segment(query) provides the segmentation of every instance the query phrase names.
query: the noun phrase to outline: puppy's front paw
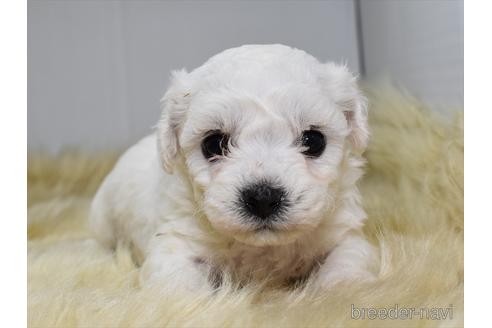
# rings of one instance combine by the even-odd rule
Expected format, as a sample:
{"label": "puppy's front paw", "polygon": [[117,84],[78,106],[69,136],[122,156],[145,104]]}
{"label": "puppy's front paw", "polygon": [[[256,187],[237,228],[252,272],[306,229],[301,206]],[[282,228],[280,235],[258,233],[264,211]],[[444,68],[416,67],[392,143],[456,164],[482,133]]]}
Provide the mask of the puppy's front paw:
{"label": "puppy's front paw", "polygon": [[378,269],[380,261],[377,255],[377,249],[367,242],[368,241],[359,235],[351,235],[344,239],[336,248],[332,250],[323,263],[316,274],[315,278],[314,285],[326,289],[330,289],[342,282],[351,282],[356,284],[374,281],[377,277],[376,273]]}
{"label": "puppy's front paw", "polygon": [[202,264],[198,264],[191,261],[183,263],[174,263],[170,262],[159,265],[146,261],[143,266],[140,273],[140,285],[146,287],[157,287],[163,292],[183,291],[196,293],[197,292],[209,292],[213,290],[212,286],[209,281],[209,274]]}

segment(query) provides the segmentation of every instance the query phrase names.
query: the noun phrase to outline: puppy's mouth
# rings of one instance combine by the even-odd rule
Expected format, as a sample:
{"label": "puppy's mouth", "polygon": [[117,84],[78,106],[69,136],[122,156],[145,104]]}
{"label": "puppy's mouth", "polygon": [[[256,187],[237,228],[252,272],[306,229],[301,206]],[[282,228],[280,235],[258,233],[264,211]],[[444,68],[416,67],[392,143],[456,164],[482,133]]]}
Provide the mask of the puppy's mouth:
{"label": "puppy's mouth", "polygon": [[278,228],[275,228],[272,224],[266,223],[264,224],[262,224],[254,228],[254,232],[258,233],[265,232],[274,232],[278,231]]}
{"label": "puppy's mouth", "polygon": [[280,215],[276,215],[269,218],[263,218],[251,216],[245,216],[243,215],[239,218],[246,228],[245,230],[251,233],[273,233],[285,233],[297,228],[290,222],[292,222],[286,214],[285,212]]}
{"label": "puppy's mouth", "polygon": [[[295,216],[291,216],[291,206],[269,216],[262,216],[255,215],[244,210],[244,205],[239,206],[235,202],[225,213],[219,208],[211,206],[206,207],[207,211],[207,216],[214,229],[229,237],[232,237],[238,241],[247,244],[259,246],[276,245],[289,244],[297,240],[317,226],[318,220],[309,220],[313,213],[307,213],[301,216],[297,212]],[[308,218],[307,214],[311,215]]]}
{"label": "puppy's mouth", "polygon": [[251,218],[237,217],[229,217],[226,219],[220,220],[220,222],[228,222],[228,224],[217,224],[217,220],[212,220],[212,225],[215,229],[228,236],[232,237],[238,241],[249,245],[260,246],[272,246],[289,244],[294,242],[308,231],[313,227],[308,227],[302,224],[294,223],[286,217],[281,220],[276,220],[259,222],[251,220]]}

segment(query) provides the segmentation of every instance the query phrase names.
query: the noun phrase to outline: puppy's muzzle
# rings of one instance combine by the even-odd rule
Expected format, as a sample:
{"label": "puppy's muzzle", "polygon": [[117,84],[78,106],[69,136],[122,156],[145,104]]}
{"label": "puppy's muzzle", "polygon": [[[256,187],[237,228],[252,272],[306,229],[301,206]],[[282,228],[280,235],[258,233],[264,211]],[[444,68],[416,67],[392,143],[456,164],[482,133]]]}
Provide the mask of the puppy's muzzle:
{"label": "puppy's muzzle", "polygon": [[254,184],[247,187],[241,191],[240,198],[244,211],[258,221],[264,222],[271,221],[279,216],[284,210],[286,205],[285,196],[285,192],[283,188],[273,186],[269,183],[265,182]]}

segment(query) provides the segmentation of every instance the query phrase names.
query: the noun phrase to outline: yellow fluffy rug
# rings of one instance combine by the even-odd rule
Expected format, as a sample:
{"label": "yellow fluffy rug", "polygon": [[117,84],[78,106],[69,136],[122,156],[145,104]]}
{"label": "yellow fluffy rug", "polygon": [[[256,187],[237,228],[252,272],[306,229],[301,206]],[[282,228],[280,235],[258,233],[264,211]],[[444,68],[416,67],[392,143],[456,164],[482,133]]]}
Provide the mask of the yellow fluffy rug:
{"label": "yellow fluffy rug", "polygon": [[360,185],[369,219],[365,230],[370,239],[379,245],[382,262],[379,281],[369,284],[343,284],[328,293],[301,291],[259,291],[250,286],[236,291],[226,287],[213,295],[163,294],[138,286],[138,269],[132,262],[129,252],[122,248],[113,253],[102,248],[93,240],[87,226],[87,214],[92,195],[117,158],[117,154],[90,154],[68,151],[56,157],[34,154],[28,155],[28,322],[30,327],[335,327],[441,327],[446,326],[459,327],[463,325],[463,116],[461,110],[446,118],[439,117],[413,99],[391,89],[383,92],[370,92],[370,119],[372,139],[367,155],[367,173]]}

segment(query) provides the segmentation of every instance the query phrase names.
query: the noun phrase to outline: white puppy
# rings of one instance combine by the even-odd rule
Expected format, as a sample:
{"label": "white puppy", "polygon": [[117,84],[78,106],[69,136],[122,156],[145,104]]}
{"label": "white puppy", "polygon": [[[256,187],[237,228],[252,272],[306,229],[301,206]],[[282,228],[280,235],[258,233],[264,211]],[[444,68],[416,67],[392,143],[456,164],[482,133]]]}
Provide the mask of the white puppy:
{"label": "white puppy", "polygon": [[373,276],[370,269],[377,261],[373,247],[365,240],[361,232],[365,217],[356,183],[361,176],[364,162],[361,156],[368,141],[366,102],[356,84],[356,79],[342,66],[321,63],[303,51],[280,45],[248,45],[221,52],[190,73],[184,71],[174,72],[170,87],[162,100],[162,115],[156,134],[143,139],[124,154],[101,186],[92,205],[91,224],[99,239],[111,248],[121,241],[131,246],[142,265],[141,280],[146,283],[155,282],[172,287],[193,289],[217,285],[221,273],[226,273],[239,283],[268,280],[272,285],[279,286],[310,275],[313,283],[326,288],[344,279],[367,279]]}

